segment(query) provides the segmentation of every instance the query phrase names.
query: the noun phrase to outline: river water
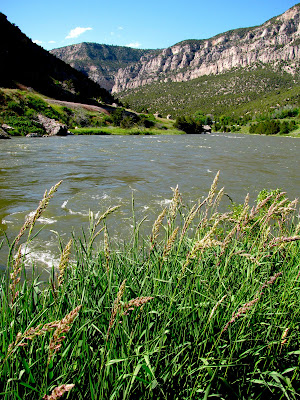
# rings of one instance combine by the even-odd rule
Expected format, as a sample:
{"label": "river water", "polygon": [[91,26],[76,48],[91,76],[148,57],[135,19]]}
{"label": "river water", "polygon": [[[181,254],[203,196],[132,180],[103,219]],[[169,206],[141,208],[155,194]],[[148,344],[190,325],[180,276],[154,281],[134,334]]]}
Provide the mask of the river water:
{"label": "river water", "polygon": [[[44,227],[38,240],[32,242],[28,259],[28,265],[33,263],[47,267],[58,263],[58,234],[66,244],[73,231],[79,234],[83,226],[88,227],[88,212],[101,213],[109,207],[121,204],[121,208],[108,226],[112,239],[125,238],[132,225],[132,194],[134,197],[137,222],[146,217],[145,225],[150,227],[159,213],[172,197],[171,187],[178,185],[185,204],[191,204],[206,195],[217,171],[221,170],[219,188],[225,186],[225,192],[236,202],[242,202],[249,191],[252,203],[261,189],[283,188],[291,199],[300,196],[299,158],[300,150],[300,140],[296,138],[230,134],[211,134],[206,135],[156,136],[88,136],[58,137],[40,139],[28,138],[16,138],[0,142],[1,155],[0,168],[0,228],[5,231],[10,240],[17,234],[25,219],[31,211],[35,210],[45,191],[59,181],[64,180],[37,226]],[[0,264],[4,265],[8,245],[4,245],[0,251]],[[231,201],[226,196],[222,207],[227,207]]]}

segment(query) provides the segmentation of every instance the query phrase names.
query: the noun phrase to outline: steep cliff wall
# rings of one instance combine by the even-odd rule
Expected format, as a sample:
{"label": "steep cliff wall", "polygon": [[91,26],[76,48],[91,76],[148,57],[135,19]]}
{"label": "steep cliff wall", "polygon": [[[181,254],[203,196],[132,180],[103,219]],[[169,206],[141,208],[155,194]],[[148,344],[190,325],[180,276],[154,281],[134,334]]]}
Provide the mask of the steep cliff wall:
{"label": "steep cliff wall", "polygon": [[283,14],[268,21],[261,26],[230,31],[207,40],[195,40],[185,41],[163,50],[157,55],[142,57],[139,61],[124,68],[119,69],[116,75],[112,92],[118,92],[139,87],[157,81],[168,81],[181,82],[191,80],[204,75],[217,74],[236,68],[262,63],[271,65],[275,68],[280,66],[290,73],[296,73],[299,69],[300,43],[300,5],[296,5]]}

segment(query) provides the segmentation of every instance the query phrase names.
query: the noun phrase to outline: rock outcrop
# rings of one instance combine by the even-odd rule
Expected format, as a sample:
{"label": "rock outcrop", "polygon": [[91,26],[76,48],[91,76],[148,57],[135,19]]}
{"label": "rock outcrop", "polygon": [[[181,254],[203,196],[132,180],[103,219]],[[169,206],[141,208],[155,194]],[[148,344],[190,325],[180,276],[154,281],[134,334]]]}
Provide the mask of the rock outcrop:
{"label": "rock outcrop", "polygon": [[12,136],[8,135],[0,126],[0,139],[10,139],[11,137]]}
{"label": "rock outcrop", "polygon": [[42,115],[43,114],[38,114],[37,119],[37,120],[44,128],[46,132],[49,136],[67,136],[68,134],[68,130],[67,125],[62,124],[53,119],[48,118]]}
{"label": "rock outcrop", "polygon": [[40,138],[44,136],[38,133],[30,133],[26,135],[26,137],[33,138]]}
{"label": "rock outcrop", "polygon": [[115,77],[115,83],[111,92],[119,92],[129,89],[133,89],[157,81],[170,81],[179,82],[191,80],[204,75],[217,74],[236,68],[266,64],[271,65],[275,68],[281,68],[290,73],[299,72],[300,44],[300,5],[296,5],[281,15],[270,20],[258,27],[239,29],[224,33],[207,40],[195,40],[185,41],[163,50],[157,55],[146,58],[141,57],[140,61],[118,71]]}

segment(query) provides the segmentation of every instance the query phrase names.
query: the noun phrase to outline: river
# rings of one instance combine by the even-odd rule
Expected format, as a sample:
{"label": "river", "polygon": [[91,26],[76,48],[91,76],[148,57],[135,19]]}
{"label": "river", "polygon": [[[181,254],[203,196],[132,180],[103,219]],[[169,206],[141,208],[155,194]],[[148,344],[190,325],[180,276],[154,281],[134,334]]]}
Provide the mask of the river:
{"label": "river", "polygon": [[[206,135],[155,136],[86,136],[56,137],[39,139],[29,138],[15,138],[11,140],[1,141],[0,182],[0,226],[11,240],[18,232],[28,214],[36,208],[45,191],[59,181],[64,180],[38,224],[38,228],[45,225],[38,239],[31,244],[31,253],[28,257],[28,265],[33,263],[47,267],[58,263],[58,235],[66,242],[70,237],[72,230],[80,234],[81,227],[88,226],[88,212],[101,213],[110,206],[121,205],[120,210],[108,225],[112,239],[125,238],[132,225],[131,200],[134,195],[137,222],[145,218],[150,227],[163,207],[170,202],[172,195],[171,187],[178,185],[185,204],[191,204],[206,195],[217,171],[221,170],[219,188],[225,186],[225,192],[236,202],[242,202],[249,191],[252,203],[262,188],[270,189],[283,188],[292,200],[300,195],[299,157],[300,151],[300,140],[296,138],[230,134],[211,134]],[[8,245],[4,245],[0,252],[0,264],[4,265]],[[222,207],[227,207],[231,201],[226,196]]]}

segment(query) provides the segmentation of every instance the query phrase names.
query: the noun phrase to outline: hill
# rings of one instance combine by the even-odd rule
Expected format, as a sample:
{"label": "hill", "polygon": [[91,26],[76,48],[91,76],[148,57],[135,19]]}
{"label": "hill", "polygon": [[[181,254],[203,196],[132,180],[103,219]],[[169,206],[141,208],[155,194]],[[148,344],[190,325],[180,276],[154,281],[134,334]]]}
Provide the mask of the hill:
{"label": "hill", "polygon": [[137,62],[142,58],[146,60],[149,56],[156,54],[160,51],[156,50],[144,50],[121,46],[117,46],[93,43],[83,43],[72,45],[52,50],[49,52],[69,64],[74,68],[84,73],[101,86],[111,91],[114,85],[115,76],[120,68],[124,68],[130,64]]}
{"label": "hill", "polygon": [[163,115],[170,114],[174,117],[193,114],[198,110],[205,114],[239,116],[248,114],[252,117],[269,113],[275,109],[287,107],[300,107],[300,80],[299,75],[292,75],[282,70],[274,71],[269,65],[257,64],[251,67],[235,69],[218,75],[203,76],[193,80],[184,82],[157,82],[134,89],[119,93],[120,100],[130,104],[132,108],[138,111],[148,111],[153,113],[158,111]]}
{"label": "hill", "polygon": [[0,13],[0,34],[2,39],[0,43],[0,86],[6,88],[26,88],[30,87],[40,93],[59,99],[74,101],[87,101],[93,99],[99,99],[107,103],[115,102],[113,96],[93,81],[83,74],[62,61],[39,46],[35,44],[13,24],[9,22],[4,14]]}
{"label": "hill", "polygon": [[[141,57],[135,49],[129,50],[115,46],[110,48],[103,45],[84,44],[53,50],[61,58],[78,68],[83,70],[94,80],[105,80],[109,75],[109,88],[126,104],[138,111],[147,109],[151,112],[158,111],[164,115],[170,114],[174,117],[185,114],[193,114],[198,110],[216,115],[227,114],[241,114],[250,113],[254,115],[268,112],[274,108],[299,105],[299,99],[300,17],[300,5],[297,4],[281,15],[273,18],[259,26],[231,30],[208,39],[198,40],[184,40],[166,49],[151,51],[141,50]],[[114,70],[107,66],[113,49],[115,53]],[[107,49],[108,57],[103,56]]]}
{"label": "hill", "polygon": [[115,78],[115,83],[112,92],[120,92],[157,82],[181,82],[193,80],[202,76],[217,75],[236,68],[245,68],[259,64],[267,65],[276,70],[281,69],[291,74],[299,74],[300,42],[300,5],[298,4],[279,16],[275,17],[261,25],[256,27],[232,30],[206,40],[190,40],[181,42],[161,51],[159,54],[151,56],[148,60],[141,59],[139,62],[119,70]]}

